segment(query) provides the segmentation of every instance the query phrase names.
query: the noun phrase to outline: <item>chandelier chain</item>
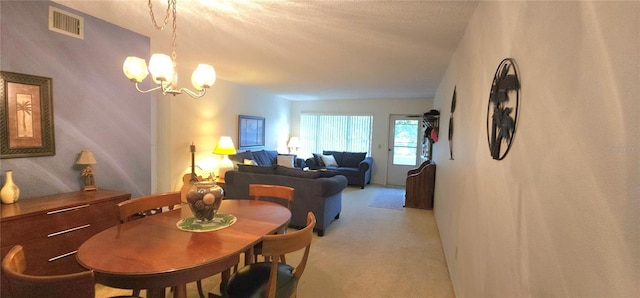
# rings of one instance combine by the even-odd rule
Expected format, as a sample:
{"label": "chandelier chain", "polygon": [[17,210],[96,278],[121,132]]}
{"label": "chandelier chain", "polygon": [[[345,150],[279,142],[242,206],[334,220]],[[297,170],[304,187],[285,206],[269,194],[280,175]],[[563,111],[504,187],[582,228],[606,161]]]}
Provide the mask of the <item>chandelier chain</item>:
{"label": "chandelier chain", "polygon": [[173,15],[173,22],[172,43],[172,57],[174,65],[174,68],[176,65],[176,57],[177,57],[176,53],[176,49],[177,29],[177,15],[176,4],[176,0],[170,0],[168,1],[173,1],[173,9],[172,13]]}
{"label": "chandelier chain", "polygon": [[[153,5],[151,1],[152,0],[148,0],[149,13],[151,17],[152,22],[156,29],[162,31],[168,23],[169,18],[172,6],[173,6],[174,12],[175,10],[175,1],[177,0],[167,0],[168,5],[162,26],[160,26],[157,24],[153,10]],[[174,13],[174,20],[175,18],[175,12]]]}

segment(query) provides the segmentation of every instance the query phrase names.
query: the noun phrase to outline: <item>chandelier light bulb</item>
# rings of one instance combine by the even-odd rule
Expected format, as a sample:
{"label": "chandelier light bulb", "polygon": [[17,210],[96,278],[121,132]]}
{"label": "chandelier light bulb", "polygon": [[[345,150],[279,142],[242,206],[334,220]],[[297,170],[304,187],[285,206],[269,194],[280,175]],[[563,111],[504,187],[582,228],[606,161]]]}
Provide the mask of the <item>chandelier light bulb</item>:
{"label": "chandelier light bulb", "polygon": [[171,82],[174,76],[175,72],[172,59],[168,55],[155,53],[151,57],[149,63],[149,70],[155,83],[158,84],[162,81],[169,83]]}
{"label": "chandelier light bulb", "polygon": [[205,64],[199,64],[197,68],[194,71],[191,78],[193,87],[199,91],[212,86],[215,82],[216,78],[216,74],[214,69],[211,65]]}
{"label": "chandelier light bulb", "polygon": [[131,57],[127,57],[123,65],[123,71],[126,77],[130,80],[134,82],[138,83],[145,79],[149,73],[147,67],[145,60],[141,58],[137,57],[129,56]]}

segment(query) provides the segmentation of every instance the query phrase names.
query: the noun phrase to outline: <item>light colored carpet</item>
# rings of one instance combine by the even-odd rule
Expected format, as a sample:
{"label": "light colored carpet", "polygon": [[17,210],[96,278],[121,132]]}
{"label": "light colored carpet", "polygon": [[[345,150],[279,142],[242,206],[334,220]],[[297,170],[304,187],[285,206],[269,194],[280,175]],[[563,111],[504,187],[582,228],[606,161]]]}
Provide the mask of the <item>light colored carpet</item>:
{"label": "light colored carpet", "polygon": [[[455,297],[451,283],[438,232],[432,210],[405,208],[400,210],[368,207],[368,203],[379,193],[385,192],[386,188],[375,185],[367,185],[365,189],[349,186],[343,193],[343,206],[340,218],[327,227],[324,237],[314,236],[308,263],[298,287],[298,297],[304,298],[345,297]],[[131,292],[98,285],[96,297],[107,297]],[[220,280],[217,275],[203,281],[204,289],[210,290],[218,287]],[[188,298],[198,298],[194,283],[189,283],[188,288]],[[299,255],[286,256],[288,262],[298,262]],[[167,290],[167,298],[172,296]]]}
{"label": "light colored carpet", "polygon": [[373,196],[370,200],[368,206],[370,207],[390,209],[401,210],[404,208],[405,196],[405,189],[395,188],[379,188],[374,192]]}

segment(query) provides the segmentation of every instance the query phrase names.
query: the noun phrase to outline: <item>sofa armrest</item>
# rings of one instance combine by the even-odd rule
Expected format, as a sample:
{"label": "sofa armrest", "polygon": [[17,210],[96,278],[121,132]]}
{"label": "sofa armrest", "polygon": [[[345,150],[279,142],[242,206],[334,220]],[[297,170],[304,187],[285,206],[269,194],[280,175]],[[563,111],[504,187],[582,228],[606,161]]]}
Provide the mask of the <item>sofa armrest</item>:
{"label": "sofa armrest", "polygon": [[358,168],[360,172],[366,172],[371,169],[373,168],[373,158],[371,157],[366,157],[365,159],[360,162]]}

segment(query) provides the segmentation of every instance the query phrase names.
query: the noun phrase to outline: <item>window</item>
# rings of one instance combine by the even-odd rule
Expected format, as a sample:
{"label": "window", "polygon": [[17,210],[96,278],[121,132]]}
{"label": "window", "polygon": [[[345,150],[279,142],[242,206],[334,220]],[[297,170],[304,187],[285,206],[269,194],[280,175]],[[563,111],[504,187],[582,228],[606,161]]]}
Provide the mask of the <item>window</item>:
{"label": "window", "polygon": [[310,155],[313,153],[322,153],[323,150],[355,152],[366,152],[369,157],[371,154],[371,147],[373,116],[369,115],[333,115],[311,114],[301,114],[300,135],[302,146],[302,150]]}

